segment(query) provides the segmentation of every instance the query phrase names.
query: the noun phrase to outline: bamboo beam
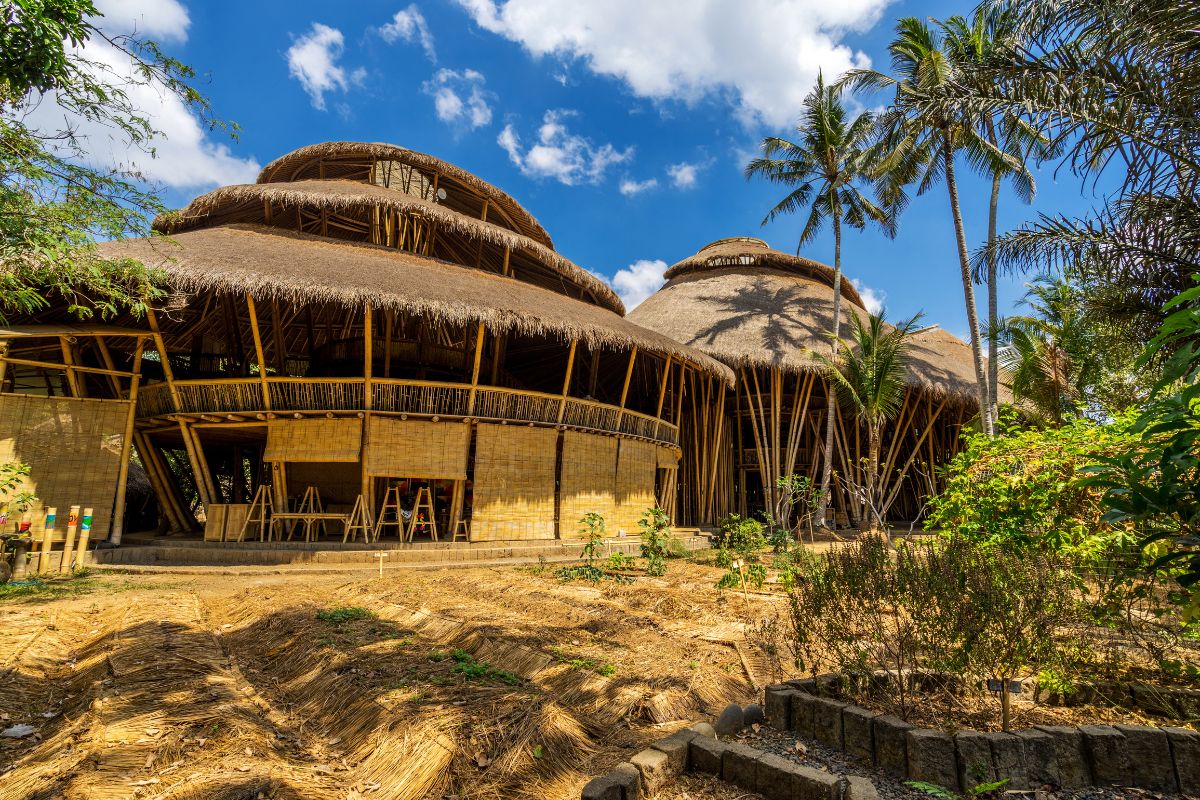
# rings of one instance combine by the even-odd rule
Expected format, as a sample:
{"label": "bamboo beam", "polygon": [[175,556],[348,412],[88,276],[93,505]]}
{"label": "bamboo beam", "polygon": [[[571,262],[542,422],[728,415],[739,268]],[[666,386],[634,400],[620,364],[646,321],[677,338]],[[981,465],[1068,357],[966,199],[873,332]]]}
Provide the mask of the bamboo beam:
{"label": "bamboo beam", "polygon": [[662,411],[666,395],[668,380],[671,370],[673,356],[668,354],[663,370],[655,416],[661,420],[662,416]]}
{"label": "bamboo beam", "polygon": [[286,375],[288,350],[283,332],[283,324],[277,300],[271,299],[272,337],[275,358],[276,374],[281,376]]}
{"label": "bamboo beam", "polygon": [[264,353],[254,300],[248,292],[246,298],[248,308],[251,330],[259,371],[259,379],[264,407],[267,411],[271,409],[271,403],[269,386],[267,382],[267,374]]}
{"label": "bamboo beam", "polygon": [[76,364],[71,366],[29,359],[24,359],[7,356],[0,356],[0,361],[9,364],[28,366],[44,369],[69,370],[76,373],[87,373],[131,378],[133,373],[128,371],[112,370],[104,368],[83,366]]}
{"label": "bamboo beam", "polygon": [[[123,517],[125,508],[130,457],[136,413],[137,396],[140,382],[140,374],[135,374],[131,379],[128,399],[130,404],[122,444],[116,495],[109,540],[114,545],[120,545],[123,531]],[[140,364],[141,356],[145,343],[144,338],[138,337],[134,358],[134,364]]]}
{"label": "bamboo beam", "polygon": [[75,362],[69,338],[65,336],[60,336],[59,339],[68,384],[72,397],[82,397],[80,386],[75,370]]}
{"label": "bamboo beam", "polygon": [[373,354],[372,308],[369,303],[365,305],[364,314],[364,409],[373,409],[373,386],[372,382]]}
{"label": "bamboo beam", "polygon": [[197,450],[197,444],[193,441],[187,423],[181,419],[178,423],[190,466],[193,472],[194,481],[203,507],[207,510],[212,501],[209,486],[209,479],[205,472],[207,466],[201,463]]}
{"label": "bamboo beam", "polygon": [[479,322],[477,330],[473,367],[471,379],[471,387],[468,400],[467,415],[473,415],[478,385],[485,334],[485,327],[483,322]]}
{"label": "bamboo beam", "polygon": [[173,403],[173,410],[179,411],[181,407],[178,391],[174,380],[173,371],[170,365],[168,354],[153,308],[147,306],[147,321],[153,335],[156,348],[158,352],[164,375]]}
{"label": "bamboo beam", "polygon": [[[92,340],[95,342],[105,368],[115,372],[116,368],[111,352],[106,343],[103,336],[97,336]],[[119,398],[121,394],[121,389],[119,379],[114,375],[109,375],[109,381],[114,393],[114,397]],[[140,363],[133,363],[133,370],[140,372]],[[142,339],[139,337],[139,345]],[[2,384],[2,379],[0,379],[0,384]]]}
{"label": "bamboo beam", "polygon": [[[577,340],[572,340],[570,345],[566,370],[563,384],[562,395],[557,416],[557,422],[561,423],[564,416],[567,398],[571,381],[575,359],[577,346]],[[486,205],[485,207],[485,216],[486,214]]]}

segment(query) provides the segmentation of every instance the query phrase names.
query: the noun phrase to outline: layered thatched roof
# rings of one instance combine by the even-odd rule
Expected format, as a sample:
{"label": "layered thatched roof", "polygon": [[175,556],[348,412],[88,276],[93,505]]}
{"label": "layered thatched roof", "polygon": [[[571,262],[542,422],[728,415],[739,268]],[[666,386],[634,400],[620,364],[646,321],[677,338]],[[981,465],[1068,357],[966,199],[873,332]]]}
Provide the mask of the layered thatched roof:
{"label": "layered thatched roof", "polygon": [[[549,235],[537,220],[513,198],[501,189],[458,167],[433,156],[386,143],[340,142],[328,142],[302,147],[273,160],[260,173],[258,183],[290,182],[304,179],[345,177],[355,172],[354,162],[366,159],[396,161],[442,177],[440,186],[447,191],[447,200],[452,207],[465,202],[466,198],[456,196],[455,189],[461,189],[480,199],[486,199],[522,234],[551,248],[553,243]],[[469,216],[479,217],[478,208],[467,203],[467,207],[454,210],[464,210]],[[348,164],[346,169],[338,170],[338,161]]]}
{"label": "layered thatched roof", "polygon": [[360,213],[367,219],[372,208],[419,214],[437,223],[439,230],[451,232],[473,241],[481,241],[520,252],[587,291],[601,304],[618,314],[624,315],[624,305],[608,285],[542,243],[507,228],[467,216],[432,201],[372,184],[348,180],[327,179],[225,186],[194,199],[181,213],[161,216],[155,220],[154,228],[163,233],[173,234],[208,226],[237,222],[264,223],[263,201],[284,206],[301,206],[334,212]]}
{"label": "layered thatched roof", "polygon": [[[815,348],[828,353],[833,301],[831,286],[814,276],[799,274],[796,270],[742,264],[676,272],[666,285],[628,314],[632,321],[698,349],[733,367],[779,367],[793,372],[820,369],[820,362],[813,358]],[[939,395],[952,395],[966,402],[974,401],[974,374],[969,345],[947,333],[933,328],[914,337],[909,383]],[[856,294],[842,308],[843,326],[848,324],[851,313],[865,314]]]}
{"label": "layered thatched roof", "polygon": [[[818,262],[770,248],[763,240],[752,237],[730,237],[710,243],[694,254],[674,264],[665,272],[664,277],[669,280],[684,274],[716,268],[737,266],[773,268],[809,278],[832,288],[835,274],[833,268]],[[841,282],[843,296],[862,308],[863,304],[857,291],[844,275]]]}
{"label": "layered thatched roof", "polygon": [[668,337],[632,323],[612,311],[510,278],[376,245],[344,242],[257,225],[236,224],[186,231],[167,238],[134,239],[103,243],[99,248],[106,257],[130,257],[164,270],[175,289],[188,292],[217,291],[249,293],[259,300],[278,300],[295,303],[330,302],[358,308],[370,303],[374,308],[418,314],[453,324],[483,323],[494,332],[512,331],[580,340],[589,346],[626,349],[635,346],[655,354],[671,355],[731,383],[734,376],[726,366]]}

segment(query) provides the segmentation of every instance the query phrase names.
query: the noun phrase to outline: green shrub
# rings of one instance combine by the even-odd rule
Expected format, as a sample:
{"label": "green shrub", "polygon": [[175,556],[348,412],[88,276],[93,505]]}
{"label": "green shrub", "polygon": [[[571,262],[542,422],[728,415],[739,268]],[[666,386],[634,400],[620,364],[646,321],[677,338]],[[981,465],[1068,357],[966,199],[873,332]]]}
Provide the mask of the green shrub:
{"label": "green shrub", "polygon": [[761,588],[767,578],[766,569],[761,560],[761,553],[767,546],[763,523],[733,513],[720,520],[718,529],[716,563],[728,571],[716,583],[718,589],[744,588],[744,582]]}
{"label": "green shrub", "polygon": [[330,624],[340,625],[350,622],[371,619],[375,619],[375,614],[363,607],[341,607],[333,609],[318,611],[316,615],[317,619]]}
{"label": "green shrub", "polygon": [[653,576],[660,576],[666,573],[666,559],[670,555],[672,535],[669,520],[664,510],[654,507],[644,511],[638,524],[641,529],[641,554],[647,561],[646,573]]}

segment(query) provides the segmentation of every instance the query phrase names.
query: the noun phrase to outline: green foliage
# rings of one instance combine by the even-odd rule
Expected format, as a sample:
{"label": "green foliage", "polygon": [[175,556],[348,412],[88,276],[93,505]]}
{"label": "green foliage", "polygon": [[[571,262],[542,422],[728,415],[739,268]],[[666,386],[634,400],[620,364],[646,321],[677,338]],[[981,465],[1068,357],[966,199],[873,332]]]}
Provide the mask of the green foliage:
{"label": "green foliage", "polygon": [[[807,476],[792,474],[779,477],[776,482],[776,486],[783,494],[793,511],[797,516],[797,526],[806,526],[812,536],[815,516],[822,499],[829,492],[823,492],[818,483]],[[772,542],[773,549],[776,543]],[[780,553],[780,548],[775,550]]]}
{"label": "green foliage", "polygon": [[[132,36],[108,36],[94,24],[99,14],[88,0],[22,0],[0,4],[0,191],[0,315],[36,312],[58,298],[78,317],[110,316],[126,309],[138,314],[163,293],[154,285],[161,275],[132,260],[100,258],[94,240],[149,235],[148,218],[165,210],[155,187],[144,187],[141,174],[131,167],[104,169],[92,167],[85,137],[76,137],[76,119],[104,126],[118,139],[151,157],[160,132],[130,97],[132,88],[147,87],[177,98],[211,127],[226,127],[208,115],[208,103],[190,83],[195,74],[189,67],[163,53],[154,42]],[[24,111],[34,101],[57,106],[62,129],[30,128]],[[111,67],[82,47],[87,42],[122,67]]]}
{"label": "green foliage", "polygon": [[638,524],[641,529],[641,542],[640,549],[642,557],[647,561],[646,573],[653,576],[660,576],[666,573],[666,560],[671,554],[671,528],[665,511],[655,506],[644,511]]}
{"label": "green foliage", "polygon": [[983,543],[1021,549],[1035,546],[1095,563],[1132,541],[1125,527],[1104,524],[1105,505],[1087,470],[1101,459],[1126,451],[1134,440],[1130,421],[1123,417],[1107,425],[1081,419],[1053,429],[1021,429],[1011,420],[996,439],[978,433],[967,435],[962,451],[947,465],[945,491],[933,498],[925,528]]}
{"label": "green foliage", "polygon": [[553,647],[550,652],[560,661],[573,669],[581,669],[591,671],[606,677],[610,677],[616,674],[616,666],[609,662],[583,657],[574,657],[566,655],[557,647]]}
{"label": "green foliage", "polygon": [[[965,794],[965,798],[977,798],[981,800],[990,800],[1004,794],[1000,791],[1009,783],[1009,778],[1001,780],[981,783],[969,788]],[[905,785],[926,793],[938,800],[963,800],[958,794],[938,785],[922,781],[906,781]]]}
{"label": "green foliage", "polygon": [[1200,607],[1200,286],[1195,286],[1168,303],[1169,315],[1139,363],[1144,366],[1160,350],[1171,352],[1150,400],[1131,428],[1136,438],[1124,452],[1109,455],[1096,470],[1092,485],[1104,491],[1104,501],[1111,507],[1104,519],[1115,525],[1132,525],[1142,545],[1157,557],[1150,569],[1177,568],[1179,582],[1190,595],[1193,613]]}
{"label": "green foliage", "polygon": [[633,566],[634,559],[620,551],[614,551],[609,555],[608,562],[608,569],[615,571],[625,570]]}
{"label": "green foliage", "polygon": [[[492,679],[510,685],[516,685],[521,683],[521,678],[511,672],[497,668],[484,661],[478,661],[471,654],[460,648],[456,648],[450,652],[450,657],[455,663],[452,672],[464,676],[468,681],[475,680]],[[436,660],[444,660],[444,657]],[[431,656],[430,660],[435,660]]]}
{"label": "green foliage", "polygon": [[315,617],[320,621],[339,626],[349,622],[372,619],[376,619],[376,614],[362,607],[341,607],[333,609],[318,611]]}
{"label": "green foliage", "polygon": [[603,545],[606,534],[606,522],[602,514],[595,512],[587,512],[580,520],[580,527],[579,531],[585,539],[585,544],[581,555],[589,566],[593,565]]}
{"label": "green foliage", "polygon": [[7,462],[0,465],[0,504],[8,507],[10,511],[23,512],[38,499],[34,493],[25,489],[17,490],[23,485],[30,474],[30,466],[19,462]]}
{"label": "green foliage", "polygon": [[720,589],[732,589],[743,588],[747,583],[761,589],[767,577],[766,567],[761,560],[761,553],[767,545],[763,524],[754,519],[744,518],[736,514],[729,514],[718,523],[716,565],[728,569],[715,586]]}

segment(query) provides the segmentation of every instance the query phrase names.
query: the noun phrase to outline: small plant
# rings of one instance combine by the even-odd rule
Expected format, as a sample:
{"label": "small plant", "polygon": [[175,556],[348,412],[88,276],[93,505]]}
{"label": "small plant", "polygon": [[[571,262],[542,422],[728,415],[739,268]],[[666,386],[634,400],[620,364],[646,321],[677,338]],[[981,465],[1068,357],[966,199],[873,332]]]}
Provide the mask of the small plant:
{"label": "small plant", "polygon": [[1001,790],[1010,782],[1008,778],[997,781],[980,783],[968,789],[964,796],[959,795],[938,785],[921,781],[906,781],[905,785],[926,793],[939,800],[963,800],[963,797],[970,799],[989,800],[999,797],[1003,794]]}
{"label": "small plant", "polygon": [[517,685],[522,681],[518,676],[511,672],[494,667],[487,662],[477,660],[468,652],[460,648],[456,648],[450,652],[450,658],[456,663],[451,672],[465,676],[468,681],[472,680],[493,679],[509,685]]}
{"label": "small plant", "polygon": [[670,555],[672,535],[669,520],[665,511],[657,507],[652,507],[643,512],[638,524],[642,531],[641,536],[642,542],[640,548],[641,554],[647,561],[646,573],[654,577],[664,575],[666,571],[666,560]]}
{"label": "small plant", "polygon": [[796,518],[797,531],[806,526],[811,540],[815,538],[814,524],[816,511],[820,504],[823,494],[818,483],[806,476],[792,474],[778,477],[776,487],[782,492],[790,505]]}
{"label": "small plant", "polygon": [[316,615],[317,619],[326,623],[338,626],[351,622],[377,618],[371,611],[361,607],[341,607],[319,611]]}
{"label": "small plant", "polygon": [[580,520],[579,532],[585,541],[581,554],[584,564],[560,568],[555,572],[556,576],[565,581],[569,580],[582,579],[595,584],[606,577],[605,571],[597,565],[606,536],[606,523],[602,514],[595,512],[587,512]]}
{"label": "small plant", "polygon": [[630,568],[633,564],[633,558],[620,551],[614,551],[609,555],[608,562],[608,570],[618,571]]}
{"label": "small plant", "polygon": [[431,649],[427,655],[427,660],[435,663],[444,661],[447,657],[446,653],[437,649]]}
{"label": "small plant", "polygon": [[719,546],[716,559],[717,565],[727,569],[727,573],[723,575],[716,585],[718,589],[743,588],[749,583],[760,589],[768,576],[759,554],[767,545],[762,523],[732,513],[720,521],[718,538]]}

